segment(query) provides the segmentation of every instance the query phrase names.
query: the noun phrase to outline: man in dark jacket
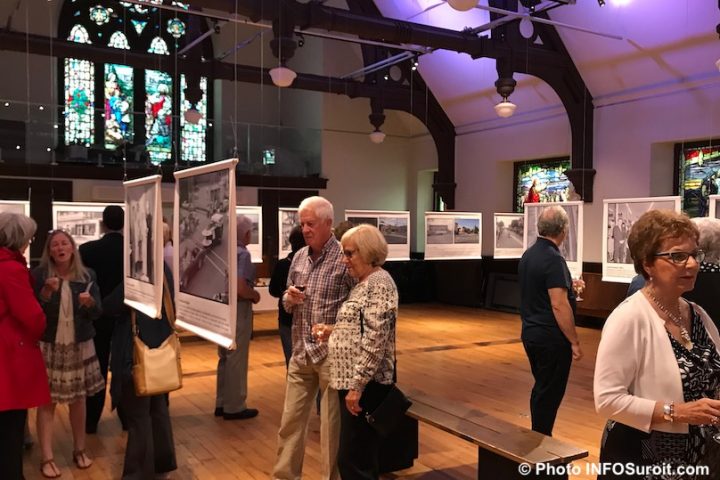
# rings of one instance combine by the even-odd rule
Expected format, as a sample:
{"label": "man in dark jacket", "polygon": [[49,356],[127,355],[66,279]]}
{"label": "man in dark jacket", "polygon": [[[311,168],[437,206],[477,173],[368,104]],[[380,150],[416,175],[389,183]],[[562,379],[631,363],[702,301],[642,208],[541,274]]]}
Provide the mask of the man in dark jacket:
{"label": "man in dark jacket", "polygon": [[[123,241],[124,211],[120,206],[112,205],[105,208],[103,212],[102,227],[104,234],[99,240],[88,242],[80,246],[79,251],[84,264],[95,271],[101,296],[103,300],[111,294],[123,281]],[[113,314],[104,313],[95,323],[96,334],[94,338],[95,347],[103,378],[107,382],[108,365],[110,353],[110,346],[114,325],[116,320]],[[95,434],[105,403],[105,390],[86,399],[86,433]]]}

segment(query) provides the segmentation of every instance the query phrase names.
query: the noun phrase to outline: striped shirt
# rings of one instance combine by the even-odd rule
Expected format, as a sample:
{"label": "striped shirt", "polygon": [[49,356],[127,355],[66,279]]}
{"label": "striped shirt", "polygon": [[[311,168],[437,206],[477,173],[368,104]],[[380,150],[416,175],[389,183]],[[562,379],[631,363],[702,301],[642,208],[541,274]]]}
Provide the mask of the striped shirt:
{"label": "striped shirt", "polygon": [[299,250],[293,258],[288,277],[287,286],[298,285],[305,285],[305,299],[303,304],[292,306],[287,303],[287,295],[283,295],[283,308],[293,314],[292,335],[292,359],[303,366],[306,362],[306,353],[314,364],[324,360],[328,353],[327,342],[318,343],[312,335],[312,324],[335,324],[338,311],[356,282],[349,275],[342,261],[343,255],[338,241],[332,235],[323,247],[318,258],[313,261],[307,246]]}

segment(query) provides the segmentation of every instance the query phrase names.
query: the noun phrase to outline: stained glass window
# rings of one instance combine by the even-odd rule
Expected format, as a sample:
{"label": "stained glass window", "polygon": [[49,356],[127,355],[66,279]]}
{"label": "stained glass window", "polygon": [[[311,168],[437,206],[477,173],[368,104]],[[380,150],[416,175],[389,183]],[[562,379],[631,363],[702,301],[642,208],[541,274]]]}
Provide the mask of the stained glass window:
{"label": "stained glass window", "polygon": [[94,65],[89,61],[69,58],[64,60],[65,92],[65,144],[81,144],[88,145],[93,143],[94,131],[94,104],[93,100],[94,74]]}
{"label": "stained glass window", "polygon": [[148,22],[143,20],[141,20],[131,19],[131,22],[134,27],[137,34],[141,35],[144,29]]}
{"label": "stained glass window", "polygon": [[89,34],[86,28],[81,25],[77,24],[72,27],[69,37],[68,35],[68,40],[79,43],[90,44],[92,43],[89,37]]}
{"label": "stained glass window", "polygon": [[167,32],[171,34],[175,39],[178,39],[184,35],[186,28],[184,22],[176,18],[174,18],[167,21]]}
{"label": "stained glass window", "polygon": [[104,106],[105,132],[104,139],[106,148],[113,149],[126,142],[131,144],[133,140],[133,99],[134,95],[133,84],[133,69],[127,66],[111,64],[106,64],[104,75]]}
{"label": "stained glass window", "polygon": [[167,44],[163,38],[159,37],[155,37],[151,42],[150,48],[148,50],[149,53],[169,55],[169,50]]}
{"label": "stained glass window", "polygon": [[192,105],[185,98],[186,79],[185,75],[181,75],[181,114],[180,118],[182,135],[181,136],[181,151],[182,161],[203,162],[206,158],[206,142],[207,120],[207,78],[201,76],[200,87],[203,93],[202,98],[196,108],[202,117],[197,124],[188,123],[185,117],[185,113]]}
{"label": "stained glass window", "polygon": [[127,38],[124,33],[120,32],[121,31],[117,31],[112,34],[108,43],[108,46],[116,48],[129,50],[130,46]]}
{"label": "stained glass window", "polygon": [[108,23],[111,15],[113,11],[112,9],[108,9],[100,5],[95,6],[90,8],[89,13],[90,19],[94,22],[99,26],[103,25]]}
{"label": "stained glass window", "polygon": [[145,107],[146,146],[153,164],[158,164],[164,161],[170,160],[172,151],[172,79],[170,75],[164,72],[153,70],[145,70],[145,87],[147,93]]}

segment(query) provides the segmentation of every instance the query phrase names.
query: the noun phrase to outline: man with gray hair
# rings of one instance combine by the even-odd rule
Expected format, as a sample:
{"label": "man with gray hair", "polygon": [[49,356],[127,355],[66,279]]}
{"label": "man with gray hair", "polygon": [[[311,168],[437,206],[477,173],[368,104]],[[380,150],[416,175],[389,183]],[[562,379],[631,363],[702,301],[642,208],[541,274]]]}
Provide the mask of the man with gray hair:
{"label": "man with gray hair", "polygon": [[293,258],[288,275],[287,288],[282,298],[284,309],[293,315],[292,330],[292,353],[288,368],[284,408],[278,438],[278,453],[272,476],[276,480],[301,480],[307,429],[310,413],[319,388],[322,395],[321,414],[321,480],[335,480],[339,478],[337,463],[340,424],[338,392],[329,389],[330,371],[326,359],[328,352],[327,342],[320,342],[312,335],[312,325],[317,324],[335,324],[338,310],[347,297],[354,283],[343,264],[343,254],[339,243],[332,234],[334,213],[332,204],[324,198],[315,196],[307,198],[301,202],[298,212],[303,235],[307,246],[299,249]]}
{"label": "man with gray hair", "polygon": [[246,247],[250,243],[253,225],[251,220],[246,215],[237,215],[237,308],[235,341],[236,347],[232,351],[218,346],[218,356],[216,401],[215,416],[222,417],[226,420],[236,420],[254,418],[260,412],[256,409],[246,407],[247,391],[248,359],[253,319],[252,303],[259,303],[260,295],[254,288],[255,280],[255,268],[251,261],[251,256]]}
{"label": "man with gray hair", "polygon": [[537,222],[538,236],[536,243],[526,250],[519,263],[519,277],[521,293],[520,311],[522,322],[521,338],[535,379],[530,401],[532,430],[551,436],[558,409],[564,396],[572,360],[579,360],[583,357],[574,323],[576,301],[572,279],[565,260],[561,255],[559,247],[567,237],[569,220],[566,211],[560,206],[550,206],[541,212]]}

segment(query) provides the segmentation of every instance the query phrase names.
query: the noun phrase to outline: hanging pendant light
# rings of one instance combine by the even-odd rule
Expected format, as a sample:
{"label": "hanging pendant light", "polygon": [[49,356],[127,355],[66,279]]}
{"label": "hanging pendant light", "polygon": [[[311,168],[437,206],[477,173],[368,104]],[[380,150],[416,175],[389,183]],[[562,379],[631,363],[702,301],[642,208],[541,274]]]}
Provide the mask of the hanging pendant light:
{"label": "hanging pendant light", "polygon": [[447,0],[447,3],[454,9],[458,11],[468,11],[477,6],[479,0]]}

